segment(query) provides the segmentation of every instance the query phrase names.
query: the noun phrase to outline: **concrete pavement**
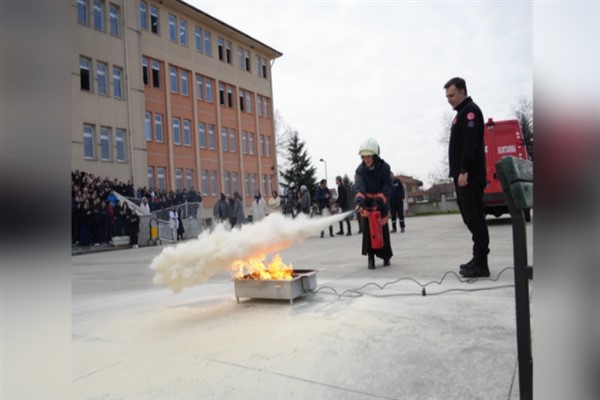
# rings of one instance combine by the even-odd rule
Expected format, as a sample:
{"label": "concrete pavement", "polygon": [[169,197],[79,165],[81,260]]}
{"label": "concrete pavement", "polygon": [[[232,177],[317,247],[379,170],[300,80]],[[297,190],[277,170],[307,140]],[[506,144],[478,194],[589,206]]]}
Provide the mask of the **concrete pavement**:
{"label": "concrete pavement", "polygon": [[[187,288],[175,296],[169,289],[152,285],[153,272],[147,267],[162,248],[152,247],[72,256],[73,268],[72,330],[73,398],[221,399],[518,399],[518,384],[514,294],[512,269],[499,272],[512,264],[512,233],[509,219],[488,219],[491,241],[490,266],[492,277],[469,283],[459,281],[454,274],[448,274],[441,285],[433,284],[470,257],[471,237],[458,214],[446,215],[408,218],[406,233],[392,233],[393,265],[384,268],[378,258],[375,271],[366,269],[366,257],[360,255],[360,235],[318,238],[318,232],[303,243],[280,252],[283,259],[298,269],[318,269],[317,292],[295,301],[293,307],[286,301],[243,299],[237,304],[229,272],[219,273],[203,285]],[[527,225],[530,260],[532,256],[532,223]],[[409,279],[391,283],[405,277],[426,285],[427,296],[421,296],[422,287]],[[358,292],[345,290],[365,287]]]}

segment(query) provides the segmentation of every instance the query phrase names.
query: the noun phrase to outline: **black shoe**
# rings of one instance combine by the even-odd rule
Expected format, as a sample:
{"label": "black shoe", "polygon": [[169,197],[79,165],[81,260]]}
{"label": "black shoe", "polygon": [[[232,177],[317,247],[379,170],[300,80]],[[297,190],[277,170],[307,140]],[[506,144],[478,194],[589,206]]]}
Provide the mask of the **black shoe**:
{"label": "black shoe", "polygon": [[340,232],[336,232],[336,235],[344,235],[344,232],[342,231],[338,231]]}
{"label": "black shoe", "polygon": [[375,261],[374,256],[373,254],[369,254],[368,257],[368,269],[375,269]]}
{"label": "black shoe", "polygon": [[391,231],[391,233],[393,233],[397,232],[396,228],[394,227]]}
{"label": "black shoe", "polygon": [[351,232],[349,232],[345,235],[347,236],[351,236]]}
{"label": "black shoe", "polygon": [[474,261],[474,257],[467,262],[463,264],[460,264],[460,266],[459,270],[462,272],[464,269],[469,268],[473,265]]}
{"label": "black shoe", "polygon": [[324,232],[321,232],[320,237],[323,238],[324,238]]}
{"label": "black shoe", "polygon": [[402,227],[401,229],[401,233],[404,233],[405,231],[405,227]]}
{"label": "black shoe", "polygon": [[362,232],[362,230],[360,230],[359,229],[358,234],[361,234]]}
{"label": "black shoe", "polygon": [[477,265],[473,264],[471,266],[464,269],[460,271],[461,275],[466,278],[486,278],[490,276],[490,272],[489,267],[486,266],[482,267],[478,267]]}
{"label": "black shoe", "polygon": [[386,266],[390,266],[390,260],[391,259],[388,258],[384,259],[384,261],[383,265]]}
{"label": "black shoe", "polygon": [[336,236],[331,232],[330,231],[330,236],[332,237]]}

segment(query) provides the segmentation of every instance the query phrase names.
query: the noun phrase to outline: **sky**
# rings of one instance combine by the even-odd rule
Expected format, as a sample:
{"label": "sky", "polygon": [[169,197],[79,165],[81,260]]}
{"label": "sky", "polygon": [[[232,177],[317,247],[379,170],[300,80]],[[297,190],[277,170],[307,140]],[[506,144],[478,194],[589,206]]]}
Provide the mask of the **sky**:
{"label": "sky", "polygon": [[408,175],[424,182],[425,190],[431,185],[431,174],[445,174],[446,144],[441,141],[445,128],[443,122],[455,113],[446,101],[443,86],[451,77],[460,76],[466,80],[469,94],[482,110],[485,118],[511,119],[520,98],[532,99],[533,81],[532,52],[532,6],[530,2],[359,2],[222,1],[214,2],[186,0],[192,5],[284,54],[272,66],[273,96],[274,109],[281,115],[284,125],[298,132],[306,147],[319,180],[327,175],[329,185],[334,187],[334,176],[347,174],[351,180],[359,163],[358,148],[368,137],[374,137],[380,144],[382,158],[389,163],[394,173]]}

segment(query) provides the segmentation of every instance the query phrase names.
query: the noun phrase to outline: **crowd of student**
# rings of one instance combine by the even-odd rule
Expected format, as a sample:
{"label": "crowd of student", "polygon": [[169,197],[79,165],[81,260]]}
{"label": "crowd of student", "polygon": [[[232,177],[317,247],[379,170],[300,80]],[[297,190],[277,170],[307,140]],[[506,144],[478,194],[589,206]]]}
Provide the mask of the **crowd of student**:
{"label": "crowd of student", "polygon": [[125,182],[107,177],[102,178],[91,173],[75,170],[71,174],[72,201],[71,205],[72,243],[79,246],[104,245],[110,244],[112,238],[116,236],[129,236],[131,247],[138,247],[139,219],[138,213],[128,205],[126,201],[120,201],[116,194],[123,196],[148,212],[167,210],[173,207],[187,202],[196,203],[195,208],[202,200],[201,196],[191,188],[190,192],[185,189],[176,191],[156,190],[145,187],[135,189],[131,181]]}

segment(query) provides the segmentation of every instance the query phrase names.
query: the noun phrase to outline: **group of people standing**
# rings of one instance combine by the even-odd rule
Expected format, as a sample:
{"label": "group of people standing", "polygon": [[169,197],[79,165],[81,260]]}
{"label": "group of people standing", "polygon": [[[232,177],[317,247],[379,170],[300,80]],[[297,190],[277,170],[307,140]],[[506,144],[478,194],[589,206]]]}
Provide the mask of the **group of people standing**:
{"label": "group of people standing", "polygon": [[[471,260],[459,266],[459,272],[463,277],[470,278],[489,277],[490,273],[487,256],[489,252],[489,233],[485,218],[483,203],[483,194],[486,183],[486,169],[483,114],[480,109],[467,94],[466,81],[458,76],[449,80],[444,86],[447,100],[456,112],[451,128],[449,143],[449,175],[454,181],[459,209],[464,223],[472,235],[473,247]],[[361,162],[356,170],[355,183],[355,209],[363,218],[361,226],[363,231],[362,254],[367,256],[369,269],[375,269],[375,257],[383,259],[383,266],[389,266],[393,254],[390,242],[390,231],[388,221],[391,210],[392,220],[392,232],[396,232],[396,217],[399,212],[394,212],[393,204],[397,205],[402,184],[388,177],[392,176],[390,166],[381,158],[379,145],[375,139],[369,138],[359,146]],[[372,241],[371,226],[368,222],[369,214],[375,210],[380,212],[380,224],[383,246],[377,241]],[[400,230],[404,233],[405,227],[402,211],[400,215]]]}

